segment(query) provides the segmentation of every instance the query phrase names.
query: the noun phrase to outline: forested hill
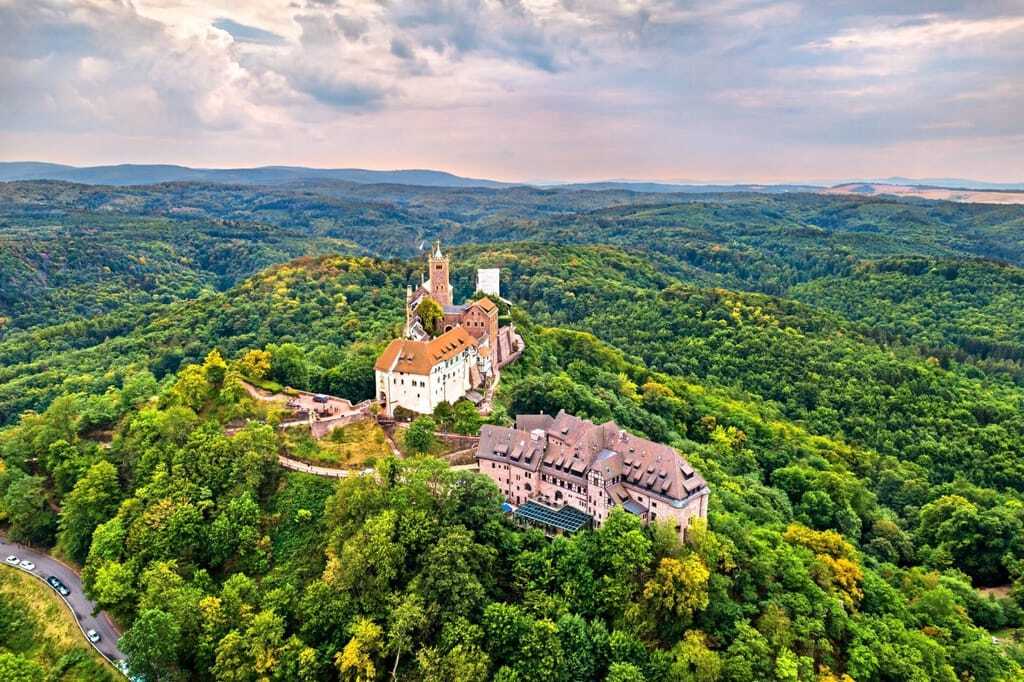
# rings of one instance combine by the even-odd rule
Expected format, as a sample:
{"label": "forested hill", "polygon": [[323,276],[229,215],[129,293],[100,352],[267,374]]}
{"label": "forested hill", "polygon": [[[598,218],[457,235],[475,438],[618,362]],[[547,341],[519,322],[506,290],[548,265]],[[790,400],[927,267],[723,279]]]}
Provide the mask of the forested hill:
{"label": "forested hill", "polygon": [[185,183],[123,188],[44,182],[0,183],[0,315],[10,329],[110,311],[126,300],[138,302],[196,296],[203,288],[225,288],[263,267],[298,256],[338,251],[404,259],[416,255],[425,243],[439,237],[452,245],[526,240],[568,244],[612,244],[640,252],[658,268],[691,283],[785,295],[791,286],[825,276],[849,274],[860,261],[891,257],[982,257],[1024,266],[1024,208],[798,194],[776,195],[640,194],[622,191],[541,190],[530,188],[440,188],[324,182],[282,188]]}
{"label": "forested hill", "polygon": [[864,332],[880,339],[906,340],[919,346],[922,352],[937,357],[954,356],[978,361],[990,370],[1007,372],[1019,380],[1024,372],[1024,269],[990,261],[970,259],[897,258],[863,262],[846,277],[823,277],[793,288],[790,293],[796,299],[838,312],[848,319],[860,322]]}
{"label": "forested hill", "polygon": [[[385,679],[449,680],[664,681],[1007,681],[1023,679],[1024,650],[1013,637],[1024,624],[1024,393],[1021,380],[1022,209],[802,196],[637,197],[627,193],[457,190],[328,184],[283,190],[186,184],[136,188],[85,187],[60,183],[0,184],[9,201],[0,204],[0,434],[0,524],[15,538],[48,547],[81,564],[88,594],[129,628],[121,647],[146,679],[279,680]],[[514,413],[565,409],[676,446],[705,475],[712,489],[709,523],[684,547],[622,513],[599,531],[552,542],[504,523],[492,485],[429,460],[378,461],[378,475],[330,482],[279,469],[275,457],[295,444],[272,427],[280,417],[238,383],[243,375],[359,400],[373,395],[372,361],[402,325],[405,286],[421,276],[420,242],[441,235],[451,251],[456,299],[471,295],[477,267],[502,267],[502,288],[528,349],[503,375],[492,420],[505,424]],[[0,614],[0,657],[11,650],[6,605]]]}
{"label": "forested hill", "polygon": [[[813,679],[1011,680],[1020,674],[1021,651],[990,634],[1022,623],[1017,599],[987,600],[974,588],[1016,582],[1024,555],[1019,452],[1024,442],[1019,389],[978,381],[960,366],[938,367],[909,347],[887,348],[838,317],[789,300],[689,286],[616,248],[517,244],[458,251],[455,287],[468,291],[472,267],[501,262],[528,353],[503,376],[496,421],[518,411],[566,409],[595,419],[607,419],[682,449],[714,489],[709,528],[684,548],[618,514],[601,531],[551,543],[503,524],[493,489],[477,478],[418,461],[335,485],[277,469],[278,435],[260,423],[269,417],[237,387],[238,373],[252,371],[251,349],[268,348],[268,376],[284,383],[361,398],[373,392],[369,369],[377,349],[400,325],[403,284],[417,275],[417,263],[331,256],[276,266],[226,291],[175,303],[132,329],[84,350],[58,352],[25,343],[23,352],[47,355],[27,377],[53,366],[65,396],[0,434],[2,506],[11,531],[83,562],[89,594],[130,626],[123,647],[139,672],[218,681],[256,675],[271,663],[281,679],[376,678],[396,662],[405,677],[431,679],[677,680]],[[109,448],[96,443],[96,432],[114,431]],[[247,423],[235,437],[223,434],[226,423]],[[44,491],[58,504],[59,516],[41,502]],[[15,332],[5,344],[40,332]]]}

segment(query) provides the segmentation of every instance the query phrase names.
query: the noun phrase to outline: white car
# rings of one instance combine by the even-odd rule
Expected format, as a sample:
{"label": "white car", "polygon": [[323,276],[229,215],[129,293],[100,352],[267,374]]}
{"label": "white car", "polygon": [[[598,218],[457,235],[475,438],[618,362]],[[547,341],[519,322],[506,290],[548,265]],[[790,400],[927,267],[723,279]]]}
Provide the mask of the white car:
{"label": "white car", "polygon": [[19,566],[27,571],[31,571],[35,570],[35,564],[28,560],[21,560]]}
{"label": "white car", "polygon": [[19,560],[17,556],[13,555],[8,555],[5,560],[7,564],[14,566],[19,566]]}
{"label": "white car", "polygon": [[94,629],[90,629],[85,633],[90,642],[97,643],[101,641],[101,637],[99,633]]}

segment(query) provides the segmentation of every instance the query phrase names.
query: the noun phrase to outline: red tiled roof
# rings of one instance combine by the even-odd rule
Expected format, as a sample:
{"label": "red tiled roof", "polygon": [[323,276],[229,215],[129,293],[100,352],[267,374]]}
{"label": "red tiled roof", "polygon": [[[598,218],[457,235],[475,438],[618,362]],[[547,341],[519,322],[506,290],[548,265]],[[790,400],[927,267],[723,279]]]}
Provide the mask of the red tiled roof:
{"label": "red tiled roof", "polygon": [[483,297],[473,302],[469,305],[480,307],[486,312],[496,309],[497,306],[487,297]]}
{"label": "red tiled roof", "polygon": [[424,342],[405,339],[396,339],[391,342],[375,363],[375,370],[387,372],[395,371],[426,376],[435,365],[457,355],[468,348],[476,346],[476,341],[463,327],[457,327],[428,342]]}

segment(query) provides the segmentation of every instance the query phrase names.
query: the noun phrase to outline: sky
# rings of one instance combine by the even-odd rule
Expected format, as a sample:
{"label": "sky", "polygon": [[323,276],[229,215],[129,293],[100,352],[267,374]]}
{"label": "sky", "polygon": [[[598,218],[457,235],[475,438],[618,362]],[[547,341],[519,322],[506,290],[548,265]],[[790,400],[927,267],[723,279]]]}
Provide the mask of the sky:
{"label": "sky", "polygon": [[284,164],[320,167],[433,168],[468,176],[513,181],[629,179],[713,182],[800,182],[865,177],[962,177],[999,182],[1024,182],[1024,1],[777,0],[433,0],[0,0],[0,160],[39,160],[73,164],[172,163],[205,167],[243,167]]}

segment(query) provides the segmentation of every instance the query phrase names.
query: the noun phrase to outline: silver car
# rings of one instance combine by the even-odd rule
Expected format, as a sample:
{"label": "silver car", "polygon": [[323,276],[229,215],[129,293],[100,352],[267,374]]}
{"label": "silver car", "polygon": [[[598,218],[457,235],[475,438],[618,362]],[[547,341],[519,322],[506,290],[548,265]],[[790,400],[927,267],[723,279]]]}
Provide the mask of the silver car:
{"label": "silver car", "polygon": [[94,629],[90,629],[85,633],[90,642],[97,643],[101,641],[101,635]]}

